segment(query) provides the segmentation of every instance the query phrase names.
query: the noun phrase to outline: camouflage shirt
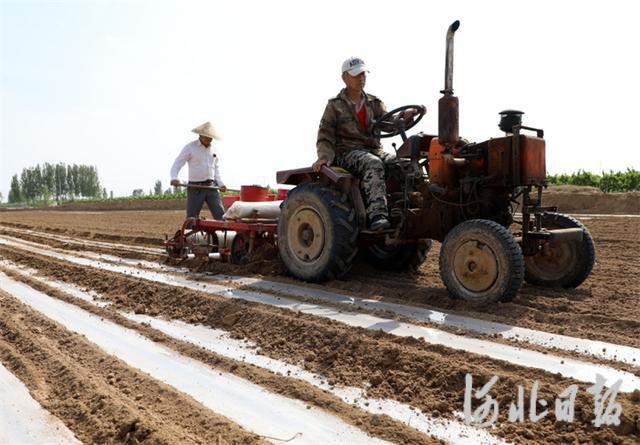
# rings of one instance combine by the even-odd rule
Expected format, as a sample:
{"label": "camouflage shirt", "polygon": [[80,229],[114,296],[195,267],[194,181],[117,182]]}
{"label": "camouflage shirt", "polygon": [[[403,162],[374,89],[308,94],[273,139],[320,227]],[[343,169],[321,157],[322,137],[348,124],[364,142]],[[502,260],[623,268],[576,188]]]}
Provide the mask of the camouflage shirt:
{"label": "camouflage shirt", "polygon": [[372,137],[371,128],[374,121],[386,113],[386,108],[382,101],[373,95],[364,93],[364,104],[366,111],[366,130],[360,127],[353,102],[347,95],[346,89],[343,89],[337,96],[329,100],[321,120],[317,140],[317,149],[318,159],[324,159],[332,163],[338,154],[355,149],[379,150],[382,148],[379,139]]}

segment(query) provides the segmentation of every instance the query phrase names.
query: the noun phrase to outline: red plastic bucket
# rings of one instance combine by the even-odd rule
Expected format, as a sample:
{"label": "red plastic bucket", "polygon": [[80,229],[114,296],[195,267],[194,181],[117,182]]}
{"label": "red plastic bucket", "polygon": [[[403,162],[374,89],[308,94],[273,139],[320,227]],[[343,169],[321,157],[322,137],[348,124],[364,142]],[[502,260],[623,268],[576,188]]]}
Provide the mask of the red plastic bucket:
{"label": "red plastic bucket", "polygon": [[234,202],[240,200],[240,196],[238,195],[223,195],[222,197],[224,206],[225,208],[229,208]]}
{"label": "red plastic bucket", "polygon": [[242,185],[240,192],[240,200],[248,202],[255,202],[266,201],[267,199],[268,188],[257,185]]}
{"label": "red plastic bucket", "polygon": [[277,198],[278,200],[282,200],[286,199],[287,195],[289,190],[280,188],[279,190],[278,188],[278,193]]}

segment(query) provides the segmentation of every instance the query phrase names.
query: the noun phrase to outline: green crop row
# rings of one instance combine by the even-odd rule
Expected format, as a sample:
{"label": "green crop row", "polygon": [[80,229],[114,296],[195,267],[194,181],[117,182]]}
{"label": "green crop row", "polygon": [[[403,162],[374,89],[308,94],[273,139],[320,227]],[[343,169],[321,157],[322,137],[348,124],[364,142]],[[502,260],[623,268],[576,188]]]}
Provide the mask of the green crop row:
{"label": "green crop row", "polygon": [[175,193],[168,194],[146,195],[132,196],[109,198],[105,199],[103,198],[91,199],[76,201],[65,201],[62,205],[69,203],[103,203],[107,202],[112,203],[119,202],[142,201],[154,201],[176,199],[181,199],[186,198],[186,192],[179,192]]}
{"label": "green crop row", "polygon": [[628,168],[626,172],[604,172],[600,175],[580,170],[576,173],[568,174],[548,175],[547,178],[550,184],[563,185],[591,186],[598,188],[606,193],[613,192],[619,192],[640,191],[640,171]]}
{"label": "green crop row", "polygon": [[[100,198],[75,200],[69,200],[65,201],[60,205],[76,203],[110,203],[136,201],[156,201],[176,199],[186,199],[186,191],[180,191],[175,193],[167,193],[148,195],[141,195],[110,198]],[[236,190],[231,190],[223,193],[221,195],[236,194],[240,193]]]}

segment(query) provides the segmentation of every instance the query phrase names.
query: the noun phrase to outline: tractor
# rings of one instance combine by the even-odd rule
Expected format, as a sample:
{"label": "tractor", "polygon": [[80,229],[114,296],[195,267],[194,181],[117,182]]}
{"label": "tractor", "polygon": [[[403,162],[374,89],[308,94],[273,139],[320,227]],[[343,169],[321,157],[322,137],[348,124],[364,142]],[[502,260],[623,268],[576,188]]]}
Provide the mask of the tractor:
{"label": "tractor", "polygon": [[[349,272],[359,250],[375,266],[385,270],[415,269],[423,262],[433,239],[441,242],[439,265],[441,277],[451,296],[473,302],[511,301],[525,281],[535,285],[569,288],[578,287],[590,274],[595,260],[595,244],[589,231],[573,217],[558,213],[556,207],[542,205],[542,191],[547,187],[544,130],[522,125],[522,111],[506,110],[500,113],[499,128],[505,135],[473,144],[459,137],[459,100],[453,93],[453,37],[460,25],[458,20],[448,27],[446,39],[445,84],[438,106],[438,135],[418,133],[407,137],[407,131],[420,121],[425,111],[419,106],[407,105],[388,112],[373,124],[373,135],[382,138],[401,136],[402,144],[396,149],[396,160],[387,167],[386,182],[391,228],[377,232],[367,231],[365,207],[359,179],[339,168],[324,166],[316,173],[311,167],[277,172],[277,183],[295,185],[282,204],[277,230],[277,243],[281,259],[291,275],[305,281],[320,282],[343,277]],[[415,109],[417,118],[404,119],[406,109]]]}

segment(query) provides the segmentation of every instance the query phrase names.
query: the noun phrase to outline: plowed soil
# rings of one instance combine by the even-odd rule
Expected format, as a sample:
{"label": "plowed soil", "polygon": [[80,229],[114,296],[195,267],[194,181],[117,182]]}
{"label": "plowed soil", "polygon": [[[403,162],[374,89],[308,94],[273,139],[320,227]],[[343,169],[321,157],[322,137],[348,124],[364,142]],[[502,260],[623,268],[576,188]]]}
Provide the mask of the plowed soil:
{"label": "plowed soil", "polygon": [[[462,410],[467,372],[474,376],[474,387],[479,387],[495,375],[500,379],[491,392],[500,395],[500,415],[491,433],[515,443],[640,443],[640,392],[617,394],[622,410],[620,426],[593,426],[593,401],[586,390],[590,385],[551,373],[390,334],[351,327],[338,322],[260,304],[162,284],[53,259],[25,249],[0,245],[0,258],[37,270],[40,276],[69,283],[99,293],[111,306],[99,309],[2,268],[7,273],[46,292],[139,332],[188,356],[314,406],[320,407],[377,437],[397,443],[437,443],[434,439],[388,417],[368,414],[312,386],[230,360],[170,338],[150,328],[119,317],[118,310],[176,319],[229,331],[233,337],[254,342],[262,355],[296,364],[325,377],[330,384],[365,388],[369,396],[396,400],[437,418],[458,419],[454,413]],[[177,262],[155,254],[137,254],[107,247],[71,245],[36,234],[18,234],[11,229],[26,229],[85,240],[111,241],[135,246],[160,247],[165,234],[172,235],[183,221],[183,211],[148,211],[89,212],[51,211],[0,212],[0,237],[35,241],[45,246],[107,253],[210,272],[259,277],[357,296],[432,308],[463,315],[548,332],[640,348],[640,218],[616,216],[580,217],[594,237],[597,249],[597,261],[591,276],[578,289],[552,289],[526,285],[510,303],[475,305],[449,298],[439,277],[437,242],[417,273],[389,273],[373,269],[360,260],[346,278],[321,285],[308,285],[288,277],[278,260],[276,250],[265,248],[248,264],[240,266],[215,262]],[[0,361],[25,383],[36,400],[61,419],[84,443],[241,443],[260,443],[265,440],[207,409],[176,390],[134,370],[83,339],[33,311],[5,293],[0,293]],[[517,385],[525,386],[526,402],[533,380],[541,382],[538,397],[552,404],[555,397],[571,384],[579,384],[575,422],[567,423],[548,416],[539,421],[508,422],[508,407],[515,398]],[[639,376],[640,366],[617,366]]]}

